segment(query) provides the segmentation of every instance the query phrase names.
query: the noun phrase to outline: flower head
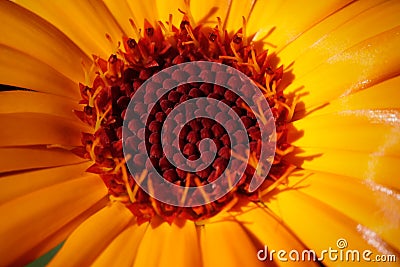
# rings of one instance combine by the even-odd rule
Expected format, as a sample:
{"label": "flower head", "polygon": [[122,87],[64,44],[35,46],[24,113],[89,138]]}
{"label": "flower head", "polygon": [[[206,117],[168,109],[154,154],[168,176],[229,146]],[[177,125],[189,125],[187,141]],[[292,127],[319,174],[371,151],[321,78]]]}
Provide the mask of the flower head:
{"label": "flower head", "polygon": [[[169,265],[262,265],[261,257],[280,266],[284,261],[261,250],[267,245],[269,250],[302,251],[313,248],[318,259],[304,262],[289,260],[308,266],[312,264],[339,265],[343,262],[322,256],[327,248],[370,250],[372,255],[399,255],[400,196],[396,169],[399,153],[399,123],[397,93],[400,54],[396,51],[400,41],[397,15],[400,7],[396,1],[332,1],[310,4],[305,10],[300,3],[259,1],[249,3],[216,1],[207,5],[194,1],[170,5],[162,1],[151,4],[146,2],[104,1],[55,3],[24,1],[14,3],[3,0],[0,4],[2,27],[0,82],[9,90],[0,93],[0,119],[3,129],[0,135],[1,174],[0,185],[0,211],[9,217],[1,222],[1,258],[5,265],[26,264],[66,240],[50,265],[122,265],[148,266]],[[163,203],[140,185],[150,175],[141,169],[146,150],[152,163],[164,179],[181,186],[199,187],[213,182],[226,169],[229,158],[243,159],[245,153],[236,153],[231,142],[249,137],[248,159],[242,165],[246,170],[227,196],[200,206],[178,207]],[[192,173],[173,166],[160,146],[162,121],[181,103],[201,96],[219,100],[232,108],[235,114],[209,108],[207,114],[226,123],[225,128],[209,119],[195,119],[182,128],[179,144],[184,156],[193,161],[204,155],[200,149],[200,139],[211,138],[218,151],[212,164]],[[129,116],[129,103],[145,81],[173,65],[197,61],[220,62],[240,71],[251,79],[271,108],[270,114],[260,105],[252,108],[243,103],[240,96],[220,86],[199,83],[190,77],[210,77],[233,85],[239,82],[214,69],[186,69],[149,85],[142,97],[143,103],[135,102],[132,111],[140,117],[155,94],[160,98],[144,124],[146,131],[139,132],[140,121]],[[267,161],[260,158],[262,127],[273,123],[277,132],[267,135],[276,142],[275,155]],[[271,170],[260,188],[251,191],[251,177],[267,166]],[[234,114],[242,121],[246,133],[225,137],[235,129]],[[203,191],[197,196],[188,194],[183,197],[208,200],[213,193]],[[175,88],[166,95],[157,95],[159,86]],[[184,76],[189,85],[175,87],[173,83]],[[123,145],[136,149],[129,155],[123,154]],[[137,171],[129,173],[129,160]],[[150,191],[154,186],[146,180]],[[178,125],[182,118],[175,116]]]}

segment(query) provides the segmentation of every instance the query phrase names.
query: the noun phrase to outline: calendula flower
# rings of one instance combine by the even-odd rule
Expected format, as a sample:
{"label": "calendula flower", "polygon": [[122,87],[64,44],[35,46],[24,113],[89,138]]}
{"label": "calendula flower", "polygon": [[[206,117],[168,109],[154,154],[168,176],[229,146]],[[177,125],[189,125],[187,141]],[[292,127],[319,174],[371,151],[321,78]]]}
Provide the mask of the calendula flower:
{"label": "calendula flower", "polygon": [[[1,37],[0,42],[0,81],[3,89],[0,93],[0,211],[3,217],[0,223],[0,266],[21,266],[34,260],[64,242],[48,266],[259,266],[268,265],[341,266],[357,262],[389,266],[397,264],[400,253],[400,182],[396,167],[400,162],[400,125],[398,93],[400,66],[400,27],[398,17],[400,6],[399,1],[209,1],[99,1],[4,1],[0,2]],[[165,118],[180,103],[198,97],[206,97],[219,100],[232,108],[245,126],[248,135],[235,134],[235,139],[250,138],[249,161],[243,165],[246,170],[230,193],[199,206],[175,206],[164,203],[142,190],[141,183],[149,175],[139,167],[145,160],[139,152],[148,151],[152,163],[165,179],[178,185],[198,187],[213,182],[226,167],[229,156],[241,159],[245,157],[231,149],[228,132],[235,127],[225,111],[209,110],[209,115],[227,122],[226,129],[209,119],[200,119],[187,124],[180,142],[183,155],[192,160],[199,158],[199,141],[211,137],[219,151],[212,165],[192,174],[171,165],[160,146],[160,129]],[[232,85],[238,82],[218,70],[197,65],[147,85],[142,104],[136,101],[132,111],[142,115],[158,87],[170,87],[183,76],[192,81],[189,86],[179,86],[160,99],[146,122],[147,132],[138,131],[140,122],[126,116],[128,104],[146,81],[164,69],[182,63],[199,61],[220,62],[240,71],[253,81],[271,108],[270,114],[263,108],[250,110],[237,95],[222,87],[198,83],[195,77],[211,75]],[[276,144],[275,156],[266,161],[259,159],[262,123],[274,125],[276,130],[268,135]],[[264,168],[271,169],[262,185],[255,191],[251,190],[251,178]],[[139,149],[136,154],[123,155],[123,145]],[[208,200],[213,193],[202,191],[197,197]],[[129,173],[129,161],[137,172]],[[127,132],[134,135],[123,139]]]}

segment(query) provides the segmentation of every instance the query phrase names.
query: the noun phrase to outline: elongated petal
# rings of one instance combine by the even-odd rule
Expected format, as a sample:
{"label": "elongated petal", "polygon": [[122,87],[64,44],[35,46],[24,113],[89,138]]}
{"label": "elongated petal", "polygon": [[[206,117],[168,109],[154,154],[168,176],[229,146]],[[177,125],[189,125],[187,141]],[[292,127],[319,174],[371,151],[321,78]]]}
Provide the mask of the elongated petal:
{"label": "elongated petal", "polygon": [[[313,262],[292,261],[278,260],[277,255],[272,254],[272,259],[269,257],[272,250],[276,251],[284,250],[288,253],[293,250],[302,251],[308,248],[298,239],[302,237],[295,236],[269,209],[261,205],[249,204],[247,205],[249,206],[237,212],[232,212],[232,214],[236,220],[242,224],[244,228],[248,230],[263,246],[259,248],[258,252],[260,257],[265,257],[265,260],[271,260],[279,266],[318,266],[318,264]],[[288,259],[289,255],[287,254],[282,257]],[[263,249],[263,253],[259,251]],[[266,246],[266,250],[264,246]]]}
{"label": "elongated petal", "polygon": [[113,240],[95,261],[92,266],[133,266],[137,251],[146,230],[149,224],[143,224],[139,226],[134,223],[130,225]]}
{"label": "elongated petal", "polygon": [[80,137],[82,131],[90,132],[92,130],[88,127],[83,125],[77,121],[72,121],[62,118],[46,114],[30,113],[15,113],[13,114],[0,114],[0,125],[2,125],[3,129],[0,133],[0,147],[36,145],[50,144],[69,145],[76,146],[81,145]]}
{"label": "elongated petal", "polygon": [[[304,117],[303,120],[306,120],[310,117],[339,112],[348,112],[354,110],[365,110],[369,109],[376,110],[394,110],[398,109],[398,100],[400,92],[397,88],[400,88],[400,76],[396,76],[396,77],[383,81],[361,91],[356,92],[353,94],[338,98],[332,101],[326,106],[324,108],[315,110]],[[303,117],[304,115],[298,113],[297,117]]]}
{"label": "elongated petal", "polygon": [[[89,266],[102,251],[128,224],[132,218],[132,214],[123,206],[117,203],[111,205],[104,208],[80,225],[69,237],[63,246],[49,264],[49,266]],[[81,245],[85,243],[85,247]]]}
{"label": "elongated petal", "polygon": [[[218,22],[217,17],[220,17],[222,21],[225,21],[228,15],[229,9],[229,5],[230,5],[229,1],[225,1],[211,0],[208,5],[204,5],[204,2],[200,0],[190,1],[190,10],[193,17],[196,23],[204,23],[209,26],[214,27],[216,26]],[[242,18],[238,18],[240,22]],[[188,11],[185,8],[184,11]]]}
{"label": "elongated petal", "polygon": [[76,101],[66,98],[44,93],[28,91],[4,91],[0,93],[0,114],[21,113],[41,113],[49,115],[59,116],[68,119],[73,120],[77,120],[77,116],[73,112],[74,108],[78,110],[81,108]]}
{"label": "elongated petal", "polygon": [[[244,17],[248,22],[250,17],[250,16],[257,1],[249,0],[247,0],[243,1],[229,1],[228,12],[226,16],[221,18],[225,21],[225,25],[228,30],[231,30],[236,31],[241,28],[242,28],[243,24],[242,17]],[[254,34],[255,33],[250,30],[251,31],[246,33]],[[246,31],[248,30],[247,28]]]}
{"label": "elongated petal", "polygon": [[288,188],[297,188],[297,190],[310,196],[334,208],[353,220],[367,227],[378,234],[382,238],[398,250],[400,250],[400,242],[398,230],[400,227],[400,194],[397,192],[371,181],[363,181],[349,177],[327,173],[304,170],[293,173],[289,179]]}
{"label": "elongated petal", "polygon": [[[84,51],[88,55],[99,55],[108,58],[111,53],[113,53],[117,45],[117,40],[120,40],[123,33],[102,1],[82,1],[78,3],[68,1],[64,2],[56,1],[52,2],[46,1],[31,1],[17,0],[16,3],[33,12],[52,24],[65,34]],[[104,36],[108,33],[114,41],[114,46]]]}
{"label": "elongated petal", "polygon": [[400,10],[400,6],[397,1],[382,1],[378,4],[377,1],[355,1],[318,24],[317,24],[308,31],[302,34],[301,36],[278,53],[281,62],[287,66],[293,62],[293,72],[297,79],[306,74],[325,62],[330,58],[335,56],[363,41],[373,37],[398,26],[398,14]]}
{"label": "elongated petal", "polygon": [[47,253],[62,242],[64,242],[71,233],[81,224],[91,216],[96,213],[107,205],[108,201],[108,197],[106,196],[97,202],[86,210],[70,221],[48,237],[39,241],[41,242],[28,252],[24,254],[24,256],[18,259],[15,263],[15,265],[21,266],[31,262],[46,253]]}
{"label": "elongated petal", "polygon": [[[125,35],[128,36],[135,37],[135,33],[134,30],[129,21],[129,19],[133,19],[133,13],[130,8],[128,2],[125,0],[105,0],[104,3],[115,19]],[[137,25],[140,26],[142,25]]]}
{"label": "elongated petal", "polygon": [[256,1],[255,5],[248,24],[248,33],[257,33],[255,40],[263,39],[268,34],[267,42],[273,44],[273,47],[279,50],[289,43],[295,40],[303,33],[327,17],[336,12],[352,1],[346,0],[332,0],[320,2],[316,2],[311,0],[298,2],[299,1],[285,1],[276,0],[272,1]]}
{"label": "elongated petal", "polygon": [[304,88],[304,95],[300,98],[304,103],[305,110],[325,104],[339,97],[349,95],[385,80],[397,76],[400,72],[400,65],[398,64],[400,57],[400,53],[393,53],[400,44],[400,25],[390,30],[381,33],[375,36],[356,44],[350,48],[329,58],[326,62],[307,74],[295,80],[288,88],[288,92],[298,91],[299,88]]}
{"label": "elongated petal", "polygon": [[[127,2],[132,14],[133,14],[133,18],[139,28],[143,28],[144,22],[146,18],[152,24],[156,22],[159,18],[157,13],[157,9],[155,8],[156,4],[156,0],[142,1],[128,0]],[[140,12],[136,11],[140,10]]]}
{"label": "elongated petal", "polygon": [[257,258],[257,253],[258,249],[247,232],[242,227],[237,221],[221,221],[207,224],[203,226],[199,226],[200,237],[203,260],[203,266],[262,266],[265,264]]}
{"label": "elongated petal", "polygon": [[8,1],[2,1],[0,4],[0,23],[4,28],[13,29],[2,31],[2,35],[1,44],[12,48],[22,52],[36,59],[45,63],[74,81],[80,81],[84,79],[83,70],[80,66],[82,61],[89,65],[89,57],[82,52],[76,45],[61,32],[53,26],[36,15],[13,3]]}
{"label": "elongated petal", "polygon": [[25,170],[37,168],[42,168],[60,166],[84,162],[84,160],[76,156],[69,151],[58,149],[50,149],[42,147],[21,147],[19,148],[11,147],[9,148],[0,148],[1,161],[0,162],[0,173],[4,172],[8,172],[21,170]]}
{"label": "elongated petal", "polygon": [[[293,122],[292,125],[295,129],[291,127],[289,133],[289,142],[305,150],[309,148],[320,149],[322,153],[324,148],[347,151],[351,151],[371,153],[381,151],[380,156],[400,156],[400,111],[392,109],[365,109],[361,110],[355,110],[341,111],[317,116],[309,117]],[[297,131],[301,132],[298,135]]]}
{"label": "elongated petal", "polygon": [[[31,249],[42,240],[50,235],[98,201],[106,194],[106,189],[101,181],[97,176],[88,174],[87,176],[48,187],[8,202],[0,206],[0,210],[2,214],[7,214],[7,219],[0,222],[1,226],[0,228],[2,240],[0,243],[0,249],[2,264],[10,265],[26,252]],[[29,222],[29,227],[25,227],[27,222]]]}
{"label": "elongated petal", "polygon": [[79,98],[78,84],[74,82],[48,65],[26,54],[19,51],[3,45],[0,45],[1,54],[0,59],[0,83],[3,84],[25,88],[41,92],[45,92],[70,98],[75,99]]}
{"label": "elongated petal", "polygon": [[[376,255],[387,254],[396,255],[397,251],[377,236],[373,236],[374,232],[347,217],[338,211],[319,201],[293,189],[289,190],[282,191],[274,195],[274,199],[265,203],[297,236],[301,237],[301,239],[307,247],[312,248],[318,257],[323,256],[322,251],[332,249],[340,250],[337,244],[338,240],[343,239],[347,240],[347,248],[342,251],[357,250],[361,253],[366,250],[370,250],[372,253],[371,260]],[[336,260],[331,260],[325,251],[323,263],[330,266]],[[348,261],[340,261],[341,266],[345,266],[357,264],[357,262]],[[359,266],[365,266],[365,262],[358,262]],[[388,264],[388,266],[395,266],[396,263]]]}
{"label": "elongated petal", "polygon": [[[348,176],[364,180],[371,180],[377,183],[393,188],[400,189],[400,183],[399,179],[393,179],[393,177],[397,177],[397,170],[392,167],[400,164],[400,158],[398,157],[385,155],[385,147],[383,146],[380,150],[369,153],[361,152],[356,152],[341,150],[314,148],[302,148],[305,152],[297,154],[296,159],[292,156],[288,156],[289,161],[305,169],[313,170]],[[391,140],[388,134],[388,147],[391,147]]]}
{"label": "elongated petal", "polygon": [[158,17],[157,19],[163,22],[167,22],[170,14],[173,16],[173,24],[176,25],[180,22],[183,16],[183,14],[178,9],[183,10],[185,6],[184,1],[185,0],[178,0],[174,1],[174,5],[172,5],[167,1],[160,0],[156,0],[156,5]]}
{"label": "elongated petal", "polygon": [[5,203],[5,202],[17,197],[34,192],[45,187],[51,186],[68,180],[79,178],[85,175],[85,170],[93,163],[89,162],[78,164],[33,171],[29,171],[2,176],[0,180],[0,204]]}
{"label": "elongated petal", "polygon": [[[134,266],[168,266],[173,262],[175,266],[201,266],[201,257],[197,234],[194,223],[190,221],[175,223],[171,225],[165,222],[160,222],[158,218],[154,218],[152,224],[148,226],[138,249],[134,264]],[[152,252],[157,251],[157,254],[152,254]]]}

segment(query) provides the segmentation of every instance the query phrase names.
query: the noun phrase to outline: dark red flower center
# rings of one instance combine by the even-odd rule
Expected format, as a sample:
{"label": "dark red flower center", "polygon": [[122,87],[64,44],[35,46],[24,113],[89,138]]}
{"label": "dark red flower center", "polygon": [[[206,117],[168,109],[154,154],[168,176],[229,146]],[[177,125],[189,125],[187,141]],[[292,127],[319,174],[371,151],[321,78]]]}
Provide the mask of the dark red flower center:
{"label": "dark red flower center", "polygon": [[[124,203],[141,222],[147,221],[157,214],[170,223],[177,217],[198,221],[211,217],[241,198],[245,198],[251,201],[258,201],[260,195],[273,181],[279,181],[294,168],[282,158],[292,149],[286,141],[287,122],[291,119],[293,108],[288,105],[280,84],[283,73],[283,67],[275,68],[269,64],[267,51],[258,52],[247,40],[241,29],[236,34],[230,34],[219,27],[208,29],[200,25],[193,28],[185,15],[178,29],[171,24],[154,27],[145,21],[144,35],[137,40],[130,38],[123,38],[124,50],[120,49],[107,60],[95,57],[96,77],[90,86],[80,85],[83,107],[81,111],[75,111],[79,118],[94,128],[94,133],[82,133],[82,146],[74,149],[75,153],[94,162],[87,171],[99,174],[109,190],[110,198]],[[143,101],[135,103],[133,112],[139,117],[147,112],[147,105],[153,103],[154,96],[159,97],[148,117],[146,126],[138,119],[130,119],[124,128],[123,122],[130,102],[133,96],[138,97],[139,89],[143,83],[155,74],[173,65],[194,61],[206,61],[222,63],[240,71],[249,77],[261,90],[271,109],[276,129],[276,144],[277,150],[269,174],[262,187],[254,192],[249,192],[249,184],[260,157],[260,128],[256,119],[258,115],[246,106],[242,98],[227,88],[210,83],[191,82],[191,77],[212,76],[215,81],[234,86],[236,77],[230,77],[217,69],[190,67],[147,85],[145,93],[139,96]],[[217,179],[225,169],[232,154],[231,140],[227,133],[233,133],[234,141],[240,144],[248,139],[250,143],[250,161],[245,163],[246,171],[232,190],[220,199],[201,206],[191,207],[180,207],[162,203],[145,192],[137,181],[143,180],[147,174],[142,168],[148,157],[159,174],[166,180],[177,185],[196,187],[210,183]],[[225,127],[211,118],[199,117],[186,123],[179,134],[179,151],[172,146],[162,147],[161,131],[166,118],[174,108],[190,99],[197,100],[190,111],[194,112],[204,104],[204,98],[216,99],[229,106],[240,119],[247,132],[236,131],[238,121],[217,106],[210,106],[206,108],[207,115],[225,123]],[[174,166],[166,156],[166,149],[175,156],[182,152],[186,159],[194,161],[202,156],[202,160],[213,162],[194,172],[189,172]],[[207,137],[214,143],[217,150],[216,155],[204,153],[200,155],[200,150],[207,151],[209,143],[200,142]],[[123,145],[135,149],[130,158],[123,157]],[[131,173],[127,172],[126,160],[131,160],[138,171]],[[175,87],[165,95],[159,95],[162,87]],[[184,123],[184,118],[178,114],[174,118],[176,124]],[[176,86],[176,81],[183,78],[187,79],[187,84]],[[129,132],[129,137],[122,140],[123,132]],[[247,88],[241,88],[241,92],[246,96]],[[177,155],[175,163],[179,164],[179,159]],[[165,140],[170,144],[174,140]],[[207,191],[202,197],[207,198]]]}

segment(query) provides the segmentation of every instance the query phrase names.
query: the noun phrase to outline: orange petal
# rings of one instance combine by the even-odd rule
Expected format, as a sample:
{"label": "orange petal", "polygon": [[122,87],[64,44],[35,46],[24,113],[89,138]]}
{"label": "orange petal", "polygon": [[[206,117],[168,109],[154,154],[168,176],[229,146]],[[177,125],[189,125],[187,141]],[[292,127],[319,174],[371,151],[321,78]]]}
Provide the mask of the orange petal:
{"label": "orange petal", "polygon": [[3,84],[20,87],[67,97],[74,99],[79,99],[79,89],[78,85],[51,67],[36,59],[26,54],[6,46],[0,45],[1,54],[0,59],[0,83]]}
{"label": "orange petal", "polygon": [[0,228],[2,240],[0,244],[0,252],[3,265],[10,265],[25,253],[31,249],[45,238],[49,236],[71,220],[87,209],[103,197],[107,192],[106,188],[100,179],[95,175],[88,174],[87,176],[62,183],[46,188],[7,202],[0,206],[0,210],[1,214],[7,214],[7,219],[0,221]]}
{"label": "orange petal", "polygon": [[34,113],[14,113],[12,114],[0,114],[0,125],[2,125],[3,129],[0,133],[0,147],[11,146],[23,146],[32,145],[53,144],[77,146],[81,145],[80,137],[82,131],[87,132],[92,132],[91,128],[82,124],[77,121],[72,121],[51,115]]}
{"label": "orange petal", "polygon": [[299,191],[308,195],[326,204],[342,213],[353,220],[367,227],[378,234],[382,238],[398,250],[400,250],[400,194],[383,186],[370,181],[364,181],[344,176],[327,173],[305,170],[300,170],[290,175],[288,188],[295,188]]}
{"label": "orange petal", "polygon": [[137,251],[146,230],[149,224],[143,224],[139,226],[136,223],[131,224],[118,235],[107,247],[95,261],[91,266],[133,266]]}
{"label": "orange petal", "polygon": [[327,114],[336,112],[341,111],[358,110],[375,109],[385,109],[387,110],[399,108],[399,103],[397,99],[399,99],[400,91],[396,89],[400,87],[400,76],[396,76],[396,77],[383,81],[368,88],[362,91],[355,92],[354,94],[349,95],[338,98],[329,103],[330,104],[321,109],[316,110],[310,113],[305,115],[299,114],[294,116],[300,117],[304,116],[303,120],[305,120],[309,117]]}
{"label": "orange petal", "polygon": [[[211,27],[215,27],[218,22],[217,17],[220,17],[223,22],[225,21],[228,16],[230,2],[228,1],[211,0],[204,5],[204,1],[198,0],[193,0],[191,1],[184,1],[186,2],[190,2],[190,11],[196,24],[199,23],[204,23]],[[187,7],[183,7],[183,11],[188,12]],[[241,22],[241,17],[239,17],[239,18]],[[233,28],[229,30],[234,30]]]}
{"label": "orange petal", "polygon": [[202,250],[203,262],[203,266],[264,266],[263,262],[258,260],[257,255],[258,250],[262,249],[254,244],[248,232],[245,231],[241,224],[235,221],[220,221],[199,226],[201,250]]}
{"label": "orange petal", "polygon": [[183,0],[176,0],[172,6],[170,2],[162,0],[156,0],[156,4],[155,5],[157,9],[157,13],[158,15],[157,19],[164,23],[169,20],[169,15],[172,14],[173,18],[173,24],[178,26],[180,22],[183,17],[183,15],[179,10],[179,9],[184,10],[185,5]]}
{"label": "orange petal", "polygon": [[[228,12],[226,16],[221,19],[225,20],[225,24],[228,31],[229,32],[235,32],[241,28],[242,28],[243,24],[242,17],[245,17],[246,21],[248,21],[250,17],[251,12],[257,1],[250,0],[247,0],[243,1],[229,1]],[[246,25],[246,33],[249,33],[249,32]],[[255,32],[250,32],[250,33],[254,33]]]}
{"label": "orange petal", "polygon": [[76,156],[70,152],[65,150],[59,149],[49,149],[42,147],[23,147],[19,148],[0,148],[0,153],[1,157],[0,164],[0,173],[20,170],[24,170],[38,168],[43,168],[50,167],[61,166],[84,162],[84,160]]}
{"label": "orange petal", "polygon": [[398,14],[400,11],[400,6],[397,1],[386,1],[379,3],[373,0],[355,1],[324,20],[316,25],[278,53],[281,62],[287,66],[293,62],[293,72],[297,79],[306,74],[336,55],[341,53],[357,44],[391,29],[398,26]]}
{"label": "orange petal", "polygon": [[[200,266],[201,262],[199,243],[194,223],[191,221],[181,221],[177,224],[173,222],[172,226],[165,222],[162,222],[156,217],[148,227],[139,246],[135,259],[134,266],[170,266],[172,262],[173,265],[178,267],[182,266]],[[150,258],[149,255],[153,255]]]}
{"label": "orange petal", "polygon": [[287,92],[293,92],[304,87],[304,96],[300,97],[304,104],[306,110],[314,108],[340,97],[349,95],[382,81],[398,75],[400,72],[400,66],[398,63],[400,60],[400,53],[393,53],[400,45],[400,26],[392,29],[365,40],[340,53],[330,58],[323,64],[301,77],[295,79],[293,83],[289,85]]}
{"label": "orange petal", "polygon": [[[16,3],[38,15],[56,27],[72,40],[76,44],[88,55],[95,54],[107,58],[116,50],[117,42],[122,36],[122,32],[104,3],[101,1],[80,2],[78,5],[74,2],[51,2],[43,0],[33,1],[17,0]],[[108,33],[115,42],[112,46],[104,36]]]}
{"label": "orange petal", "polygon": [[291,127],[288,133],[288,141],[294,145],[306,150],[309,148],[322,149],[321,153],[325,148],[339,150],[371,153],[381,151],[379,156],[400,156],[400,110],[386,109],[381,110],[373,109],[366,109],[364,110],[350,110],[309,117],[293,122],[292,125],[295,129]]}
{"label": "orange petal", "polygon": [[[133,13],[130,8],[128,2],[125,0],[104,0],[104,4],[105,4],[112,15],[117,22],[120,27],[125,35],[131,37],[135,37],[135,33],[129,21],[129,19],[133,19]],[[140,26],[142,25],[137,25]]]}
{"label": "orange petal", "polygon": [[1,32],[2,38],[0,42],[2,45],[7,46],[24,53],[36,59],[45,63],[74,81],[80,81],[84,79],[83,71],[80,64],[83,60],[87,65],[90,65],[89,57],[82,52],[76,45],[61,32],[53,26],[39,17],[9,1],[2,1],[0,4],[0,24],[2,25]]}
{"label": "orange petal", "polygon": [[[352,220],[338,211],[319,201],[318,200],[303,194],[294,188],[288,188],[274,195],[273,199],[265,200],[265,204],[298,236],[299,236],[307,247],[313,249],[319,258],[321,257],[322,251],[331,249],[341,251],[337,245],[338,239],[346,239],[348,246],[343,251],[345,254],[347,250],[359,250],[361,259],[363,251],[368,250],[372,252],[371,258],[377,255],[388,254],[397,256],[397,251],[386,243],[375,233],[364,226]],[[322,262],[326,265],[330,265],[340,263],[340,266],[353,266],[356,262],[350,261],[330,260],[326,251]],[[395,266],[397,263],[386,263],[390,266]],[[365,262],[361,260],[360,266],[365,266]],[[335,255],[339,256],[341,252],[337,252]]]}
{"label": "orange petal", "polygon": [[[302,251],[307,249],[297,237],[273,214],[265,207],[261,205],[250,204],[246,207],[238,212],[232,212],[232,214],[236,220],[242,224],[245,229],[252,233],[255,238],[262,244],[268,248],[266,249],[262,246],[258,251],[260,257],[266,257],[266,260],[271,260],[275,262],[279,266],[319,266],[318,264],[313,262],[290,261],[278,260],[277,255],[272,254],[272,259],[269,256],[272,250],[278,251],[283,250],[289,252],[292,250]],[[282,257],[288,259],[288,254]],[[266,256],[264,251],[268,251]],[[259,250],[265,250],[260,253]]]}
{"label": "orange petal", "polygon": [[1,204],[12,199],[38,190],[50,186],[66,181],[82,177],[88,174],[83,172],[93,163],[90,162],[85,162],[79,164],[59,167],[44,169],[43,170],[29,171],[2,176],[0,180],[0,204]]}
{"label": "orange petal", "polygon": [[309,29],[330,15],[336,12],[345,6],[351,1],[347,0],[333,0],[316,2],[311,0],[305,1],[288,1],[275,0],[271,1],[257,1],[248,23],[248,33],[257,33],[254,40],[262,40],[265,36],[269,34],[268,38],[264,40],[271,44],[279,50],[289,43],[293,41]]}
{"label": "orange petal", "polygon": [[118,203],[114,203],[104,208],[81,224],[68,238],[62,247],[49,264],[48,266],[89,266],[95,259],[107,246],[114,238],[120,234],[122,230],[126,227],[132,218],[132,214],[125,207]]}
{"label": "orange petal", "polygon": [[32,113],[41,113],[50,114],[55,116],[59,116],[64,118],[73,120],[77,120],[77,116],[73,112],[74,109],[80,110],[81,108],[80,104],[79,106],[76,101],[70,99],[49,94],[29,91],[4,91],[0,93],[0,114],[19,113],[29,112]]}
{"label": "orange petal", "polygon": [[48,237],[40,241],[34,248],[27,252],[15,262],[15,266],[23,266],[33,261],[44,254],[48,252],[65,240],[74,230],[88,218],[97,212],[102,208],[109,202],[108,197],[104,197],[89,208],[70,221]]}
{"label": "orange petal", "polygon": [[[364,180],[370,180],[389,187],[400,189],[400,179],[393,179],[393,177],[397,177],[398,173],[397,169],[394,166],[400,165],[400,157],[397,157],[385,155],[385,146],[382,146],[380,150],[370,153],[360,152],[356,152],[323,148],[301,148],[304,152],[297,155],[288,155],[287,160],[296,165],[305,169],[331,173],[341,175],[348,176]],[[388,145],[390,145],[391,142],[389,133]]]}
{"label": "orange petal", "polygon": [[127,1],[129,7],[133,15],[133,18],[138,28],[143,28],[144,22],[146,18],[153,26],[155,26],[155,22],[160,19],[158,16],[156,6],[156,1],[154,0],[151,0],[147,1]]}

